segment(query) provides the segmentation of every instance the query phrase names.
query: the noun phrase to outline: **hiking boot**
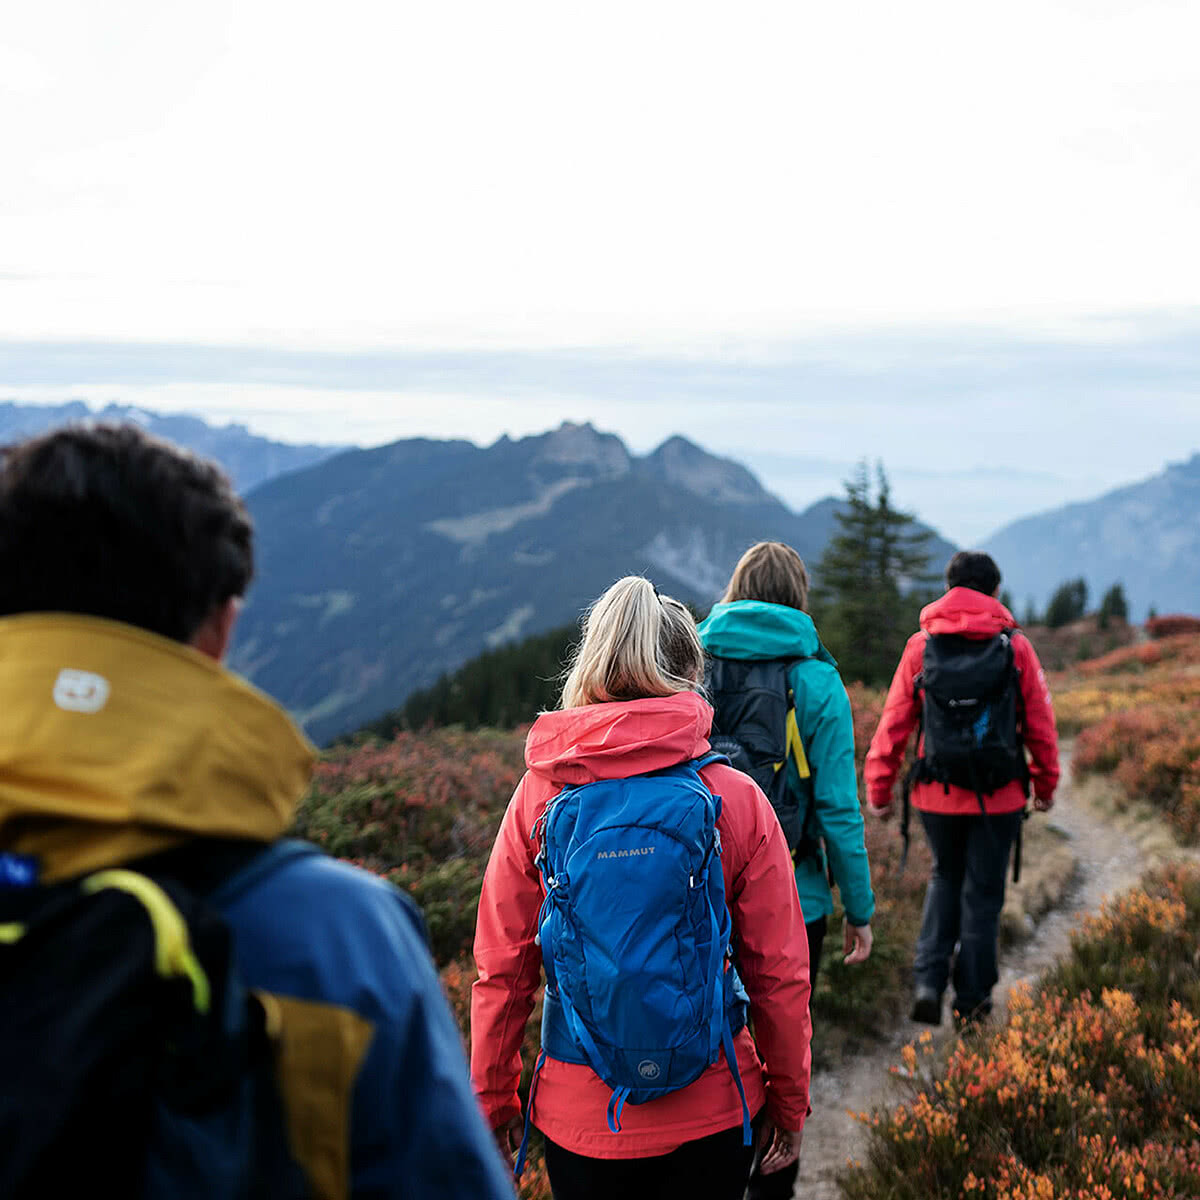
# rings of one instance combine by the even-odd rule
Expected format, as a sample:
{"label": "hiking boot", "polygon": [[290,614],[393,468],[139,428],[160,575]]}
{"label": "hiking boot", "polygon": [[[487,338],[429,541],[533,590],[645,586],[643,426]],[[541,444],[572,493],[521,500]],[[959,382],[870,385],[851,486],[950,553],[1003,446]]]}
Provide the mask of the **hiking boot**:
{"label": "hiking boot", "polygon": [[955,1029],[960,1033],[975,1029],[987,1024],[994,1008],[990,999],[983,1002],[970,1011],[961,1011],[957,1005],[953,1008],[952,1016]]}
{"label": "hiking boot", "polygon": [[942,999],[941,994],[931,987],[919,986],[916,990],[910,1018],[917,1022],[936,1026],[940,1025],[942,1017]]}

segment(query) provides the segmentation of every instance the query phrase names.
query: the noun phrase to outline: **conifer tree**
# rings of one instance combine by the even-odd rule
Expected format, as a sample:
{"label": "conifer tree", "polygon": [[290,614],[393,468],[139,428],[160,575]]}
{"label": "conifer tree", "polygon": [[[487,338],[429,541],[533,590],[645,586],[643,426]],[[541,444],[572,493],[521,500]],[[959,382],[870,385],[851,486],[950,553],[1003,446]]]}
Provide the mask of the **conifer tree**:
{"label": "conifer tree", "polygon": [[1047,626],[1051,628],[1059,628],[1071,622],[1081,619],[1087,611],[1088,587],[1083,577],[1063,582],[1056,590],[1049,601],[1044,619]]}
{"label": "conifer tree", "polygon": [[1101,629],[1106,629],[1113,620],[1124,622],[1128,620],[1128,604],[1121,582],[1116,582],[1105,593],[1101,601],[1098,617],[1098,624]]}
{"label": "conifer tree", "polygon": [[889,681],[908,635],[915,629],[918,609],[928,599],[934,578],[928,574],[930,531],[918,529],[912,514],[893,508],[888,481],[881,462],[876,464],[874,489],[865,459],[846,483],[846,505],[835,514],[839,527],[816,568],[818,622],[830,649],[839,662],[844,679],[880,684]]}

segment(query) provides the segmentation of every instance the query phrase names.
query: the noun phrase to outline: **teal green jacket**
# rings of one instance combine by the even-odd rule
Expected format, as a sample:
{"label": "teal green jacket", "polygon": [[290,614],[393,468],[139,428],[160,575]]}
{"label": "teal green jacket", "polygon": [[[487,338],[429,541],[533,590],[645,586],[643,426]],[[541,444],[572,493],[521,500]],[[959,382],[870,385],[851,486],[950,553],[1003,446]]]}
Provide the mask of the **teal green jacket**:
{"label": "teal green jacket", "polygon": [[[849,923],[862,926],[870,921],[875,907],[855,770],[853,724],[849,700],[834,659],[821,643],[812,619],[803,611],[755,600],[716,604],[698,629],[707,652],[715,656],[743,660],[803,657],[790,671],[798,727],[812,774],[814,810],[812,828],[824,841],[830,869],[838,888]],[[833,914],[834,906],[825,862],[809,858],[796,867],[796,883],[806,923]],[[799,792],[802,785],[794,763],[788,761],[789,785]]]}

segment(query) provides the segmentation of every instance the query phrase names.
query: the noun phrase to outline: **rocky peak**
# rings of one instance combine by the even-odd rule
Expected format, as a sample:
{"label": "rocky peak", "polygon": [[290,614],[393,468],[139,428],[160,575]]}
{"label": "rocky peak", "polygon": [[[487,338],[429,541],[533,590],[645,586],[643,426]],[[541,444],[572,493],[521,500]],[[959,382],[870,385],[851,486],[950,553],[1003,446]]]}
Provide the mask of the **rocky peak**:
{"label": "rocky peak", "polygon": [[537,443],[537,460],[567,467],[590,467],[597,476],[608,478],[618,477],[627,473],[631,467],[630,454],[619,437],[597,431],[590,423],[579,424],[565,422],[556,429],[531,441]]}
{"label": "rocky peak", "polygon": [[742,505],[778,503],[759,483],[751,472],[737,462],[712,455],[677,434],[664,442],[645,459],[646,466],[666,481],[713,502]]}

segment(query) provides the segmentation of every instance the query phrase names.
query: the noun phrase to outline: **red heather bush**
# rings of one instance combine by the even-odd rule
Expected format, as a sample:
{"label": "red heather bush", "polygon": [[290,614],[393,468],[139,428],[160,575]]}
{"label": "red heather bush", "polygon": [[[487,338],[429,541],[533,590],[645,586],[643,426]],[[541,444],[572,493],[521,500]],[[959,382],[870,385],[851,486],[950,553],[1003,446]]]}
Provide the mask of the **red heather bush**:
{"label": "red heather bush", "polygon": [[295,831],[331,852],[388,878],[411,894],[425,913],[435,957],[441,965],[470,950],[484,868],[501,818],[522,771],[524,734],[450,728],[419,733],[402,732],[389,742],[370,741],[332,751],[318,764],[312,785],[298,812]]}
{"label": "red heather bush", "polygon": [[1146,621],[1145,628],[1150,637],[1157,639],[1172,635],[1185,633],[1194,634],[1200,633],[1200,617],[1182,614],[1170,614],[1152,618]]}
{"label": "red heather bush", "polygon": [[310,791],[300,807],[296,830],[338,856],[362,860],[376,870],[406,869],[415,873],[454,857],[486,857],[502,814],[523,768],[523,734],[449,728],[416,734],[403,731],[390,742],[369,741],[353,747],[334,749],[318,764]]}
{"label": "red heather bush", "polygon": [[1156,640],[1119,648],[1097,658],[1084,661],[1076,665],[1076,670],[1083,675],[1092,676],[1143,670],[1163,664],[1182,666],[1200,663],[1200,628],[1196,631],[1181,631],[1160,635]]}
{"label": "red heather bush", "polygon": [[1078,735],[1072,769],[1080,776],[1092,772],[1111,774],[1131,797],[1143,797],[1163,810],[1168,820],[1186,840],[1200,838],[1200,704],[1149,705],[1113,714]]}

